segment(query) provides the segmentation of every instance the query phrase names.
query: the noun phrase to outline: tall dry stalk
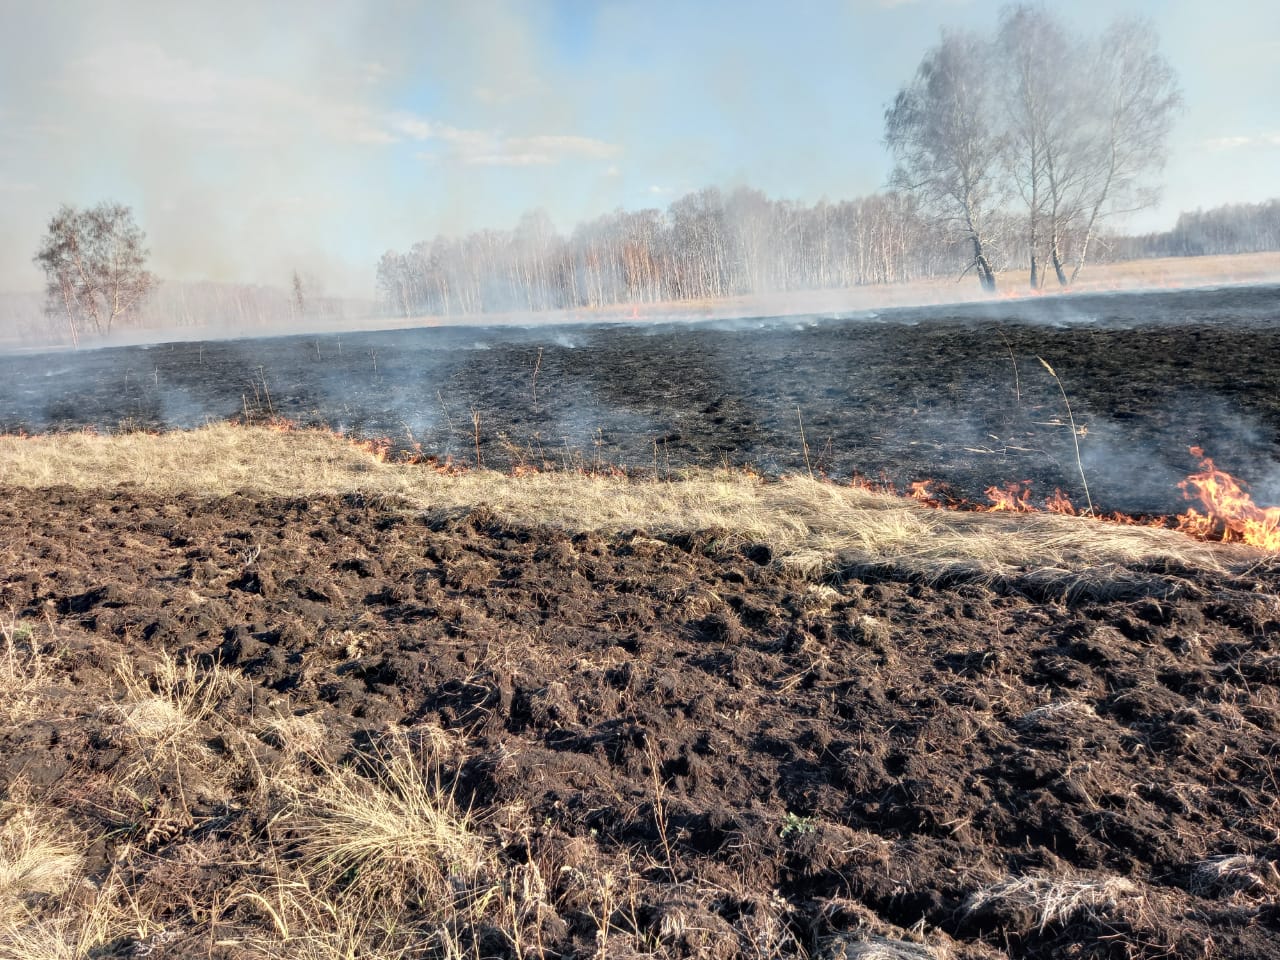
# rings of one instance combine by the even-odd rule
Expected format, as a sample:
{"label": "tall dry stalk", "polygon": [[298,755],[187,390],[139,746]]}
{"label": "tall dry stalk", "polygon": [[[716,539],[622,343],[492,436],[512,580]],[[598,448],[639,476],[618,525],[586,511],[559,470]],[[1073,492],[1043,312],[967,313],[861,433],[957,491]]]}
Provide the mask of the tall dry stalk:
{"label": "tall dry stalk", "polygon": [[[1002,330],[997,329],[997,332],[1006,346],[1010,356],[1015,379],[1015,399],[1018,404],[1021,404],[1020,378],[1019,370],[1014,352],[1010,342]],[[1041,360],[1042,364],[1045,361]]]}
{"label": "tall dry stalk", "polygon": [[1063,384],[1051,365],[1043,357],[1037,356],[1038,360],[1053,378],[1059,387],[1068,415],[1075,450],[1077,465],[1081,478],[1089,513],[1094,514],[1094,509],[1083,467],[1079,443],[1079,431],[1075,423],[1070,403]]}
{"label": "tall dry stalk", "polygon": [[810,458],[810,454],[804,429],[800,406],[797,404],[797,417],[799,426],[800,438],[808,476],[811,481],[814,477]]}
{"label": "tall dry stalk", "polygon": [[536,415],[538,411],[537,380],[541,365],[543,353],[543,348],[539,346],[532,375],[532,393],[533,411]]}

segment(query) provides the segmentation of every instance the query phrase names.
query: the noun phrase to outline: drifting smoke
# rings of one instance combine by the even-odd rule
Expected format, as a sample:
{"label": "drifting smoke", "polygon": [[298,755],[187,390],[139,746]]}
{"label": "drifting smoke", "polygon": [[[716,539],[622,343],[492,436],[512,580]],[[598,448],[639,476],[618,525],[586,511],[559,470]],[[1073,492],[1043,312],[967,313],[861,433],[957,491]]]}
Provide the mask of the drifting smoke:
{"label": "drifting smoke", "polygon": [[[524,3],[396,5],[231,2],[212,6],[61,2],[8,5],[0,50],[0,290],[31,291],[41,284],[30,258],[51,214],[63,201],[81,206],[112,198],[132,207],[149,240],[153,270],[173,286],[193,280],[285,287],[294,268],[312,272],[339,299],[372,295],[372,266],[387,247],[407,251],[419,240],[515,223],[523,210],[545,206],[560,225],[589,224],[604,212],[663,204],[704,184],[745,185],[809,208],[820,198],[869,196],[882,187],[889,162],[880,146],[883,107],[943,26],[897,5],[834,2],[811,18],[780,18],[772,5],[747,3],[732,20],[685,4],[568,5],[569,18]],[[1182,10],[1160,24],[1171,58],[1187,75],[1188,122],[1173,150],[1168,204],[1152,222],[1167,222],[1175,211],[1266,191],[1270,130],[1222,130],[1221,103],[1233,103],[1233,123],[1270,111],[1276,59],[1263,49],[1247,54],[1241,37],[1264,36],[1256,3],[1231,10]],[[1104,0],[1083,0],[1064,15],[1083,28],[1110,10]],[[994,27],[995,10],[946,14],[979,29]],[[0,307],[5,336],[18,324]],[[807,259],[792,270],[817,270]]]}
{"label": "drifting smoke", "polygon": [[[603,465],[639,471],[739,463],[774,473],[813,469],[839,480],[856,473],[897,483],[930,479],[979,504],[987,486],[1030,480],[1037,499],[1059,489],[1081,505],[1081,469],[1099,509],[1170,515],[1185,507],[1178,483],[1197,467],[1187,448],[1201,446],[1225,469],[1250,482],[1260,505],[1280,501],[1279,405],[1270,385],[1280,347],[1270,288],[1235,288],[1216,292],[1101,295],[1062,303],[1043,300],[887,310],[875,314],[547,327],[462,327],[233,340],[0,357],[0,430],[195,426],[212,419],[282,417],[391,441],[424,454],[473,461],[477,445],[484,464],[492,467]],[[1072,402],[1074,421],[1067,418],[1059,383]],[[1058,381],[1037,359],[1050,361]]]}

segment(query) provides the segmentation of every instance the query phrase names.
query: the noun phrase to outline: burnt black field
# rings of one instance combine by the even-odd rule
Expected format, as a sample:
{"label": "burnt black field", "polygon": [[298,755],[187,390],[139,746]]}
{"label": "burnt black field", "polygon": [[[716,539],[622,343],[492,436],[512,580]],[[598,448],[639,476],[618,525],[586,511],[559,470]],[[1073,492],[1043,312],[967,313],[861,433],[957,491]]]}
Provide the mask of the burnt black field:
{"label": "burnt black field", "polygon": [[987,485],[1031,479],[1034,493],[1047,495],[1056,487],[1082,503],[1081,478],[1063,393],[1040,359],[1056,371],[1078,429],[1079,451],[1096,507],[1138,513],[1169,513],[1183,508],[1177,482],[1197,466],[1187,447],[1201,445],[1223,468],[1250,482],[1260,504],[1280,503],[1280,286],[1254,286],[1173,292],[1066,296],[837,315],[655,323],[450,327],[174,343],[0,356],[0,431],[185,429],[220,420],[275,416],[367,437],[388,437],[398,446],[469,464],[479,455],[488,467],[619,468],[664,476],[686,466],[747,465],[769,474],[812,470],[842,481],[855,473],[896,483],[934,477],[952,495],[980,500]]}

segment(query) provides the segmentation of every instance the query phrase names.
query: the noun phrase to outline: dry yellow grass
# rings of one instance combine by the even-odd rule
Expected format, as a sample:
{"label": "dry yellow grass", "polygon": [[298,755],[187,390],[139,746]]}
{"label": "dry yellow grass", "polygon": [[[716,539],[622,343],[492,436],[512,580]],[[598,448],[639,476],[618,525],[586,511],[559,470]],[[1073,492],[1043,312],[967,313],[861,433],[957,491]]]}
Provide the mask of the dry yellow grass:
{"label": "dry yellow grass", "polygon": [[33,720],[39,717],[44,706],[45,690],[50,681],[52,658],[44,651],[40,634],[41,626],[9,614],[0,617],[0,721],[7,723]]}
{"label": "dry yellow grass", "polygon": [[0,925],[12,923],[23,911],[25,902],[29,899],[62,894],[76,879],[83,863],[82,840],[78,832],[55,810],[24,803],[6,803],[0,807]]}
{"label": "dry yellow grass", "polygon": [[1051,925],[1064,924],[1080,916],[1096,922],[1115,914],[1123,908],[1133,912],[1140,911],[1142,906],[1142,892],[1136,884],[1121,876],[1085,877],[1074,878],[1045,874],[1033,874],[1025,876],[1012,877],[982,888],[971,895],[964,907],[970,913],[994,907],[1027,911],[1040,931]]}
{"label": "dry yellow grass", "polygon": [[446,475],[422,466],[383,462],[340,437],[326,432],[215,425],[187,432],[109,436],[71,434],[30,438],[0,437],[0,483],[38,488],[62,485],[105,490],[125,486],[156,494],[303,496],[354,492],[401,499],[417,510],[446,511],[486,506],[511,523],[610,533],[640,529],[659,536],[713,530],[724,542],[766,542],[781,564],[803,574],[820,575],[842,565],[890,565],[929,577],[952,575],[1039,578],[1069,588],[1080,576],[1101,577],[1124,566],[1160,562],[1213,571],[1249,552],[1208,545],[1167,530],[1124,526],[1049,514],[1008,515],[953,512],[926,508],[904,498],[798,476],[770,482],[740,471],[694,471],[673,482],[553,472],[515,478],[485,470]]}

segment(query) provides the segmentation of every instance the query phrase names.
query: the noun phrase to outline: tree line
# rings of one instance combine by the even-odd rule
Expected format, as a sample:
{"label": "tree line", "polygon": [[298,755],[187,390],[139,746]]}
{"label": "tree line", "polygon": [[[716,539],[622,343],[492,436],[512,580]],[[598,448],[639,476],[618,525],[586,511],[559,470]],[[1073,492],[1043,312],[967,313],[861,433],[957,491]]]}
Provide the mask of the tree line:
{"label": "tree line", "polygon": [[955,252],[909,195],[891,192],[854,200],[810,205],[771,199],[758,190],[739,188],[726,195],[714,187],[680,197],[668,209],[618,210],[580,225],[567,236],[558,235],[544,211],[526,213],[512,231],[482,230],[458,238],[443,236],[419,242],[406,252],[387,251],[377,265],[376,281],[379,300],[393,315],[460,315],[500,311],[560,309],[661,301],[715,299],[742,294],[897,282],[945,273],[957,264]]}
{"label": "tree line", "polygon": [[[1025,269],[1030,286],[1040,289],[1050,275],[1066,287],[1099,252],[1111,259],[1280,249],[1280,201],[1183,214],[1172,232],[1136,238],[1113,235],[1118,219],[1155,202],[1154,178],[1165,163],[1169,130],[1182,101],[1173,69],[1160,52],[1153,26],[1142,20],[1117,20],[1094,36],[1074,32],[1044,6],[1023,3],[1003,8],[992,34],[945,30],[885,112],[885,143],[895,163],[886,191],[857,199],[809,204],[767,197],[760,190],[707,188],[682,196],[667,207],[607,213],[560,235],[544,211],[527,212],[512,230],[483,229],[460,237],[440,236],[383,254],[375,269],[376,291],[383,310],[396,316],[465,315],[714,299],[743,295],[882,284],[973,273],[984,290],[994,291],[999,274]],[[105,336],[120,322],[137,322],[157,280],[146,268],[145,235],[121,204],[104,203],[84,210],[63,206],[53,218],[34,260],[45,272],[48,322],[76,343],[85,332]],[[287,292],[242,288],[198,296],[243,321],[248,317],[338,316],[342,308],[294,273]],[[191,312],[184,294],[165,306],[176,315]]]}
{"label": "tree line", "polygon": [[1111,240],[1111,255],[1117,259],[1137,259],[1145,257],[1194,256],[1253,253],[1280,250],[1280,198],[1263,202],[1233,204],[1181,214],[1172,230],[1135,236],[1116,237]]}
{"label": "tree line", "polygon": [[1065,287],[1079,275],[1111,220],[1154,203],[1157,194],[1150,182],[1165,162],[1168,134],[1181,101],[1174,71],[1159,51],[1154,29],[1144,20],[1118,20],[1096,36],[1076,35],[1043,6],[1020,4],[1003,9],[994,36],[947,30],[885,112],[885,140],[896,164],[887,192],[851,201],[806,205],[769,198],[757,190],[701,190],[678,199],[666,210],[616,211],[559,236],[544,212],[526,214],[513,231],[484,230],[459,238],[437,237],[382,256],[375,273],[379,299],[390,313],[448,315],[684,300],[883,283],[974,272],[984,290],[995,290],[997,273],[1017,267],[1028,269],[1030,286],[1040,288],[1049,272]]}

